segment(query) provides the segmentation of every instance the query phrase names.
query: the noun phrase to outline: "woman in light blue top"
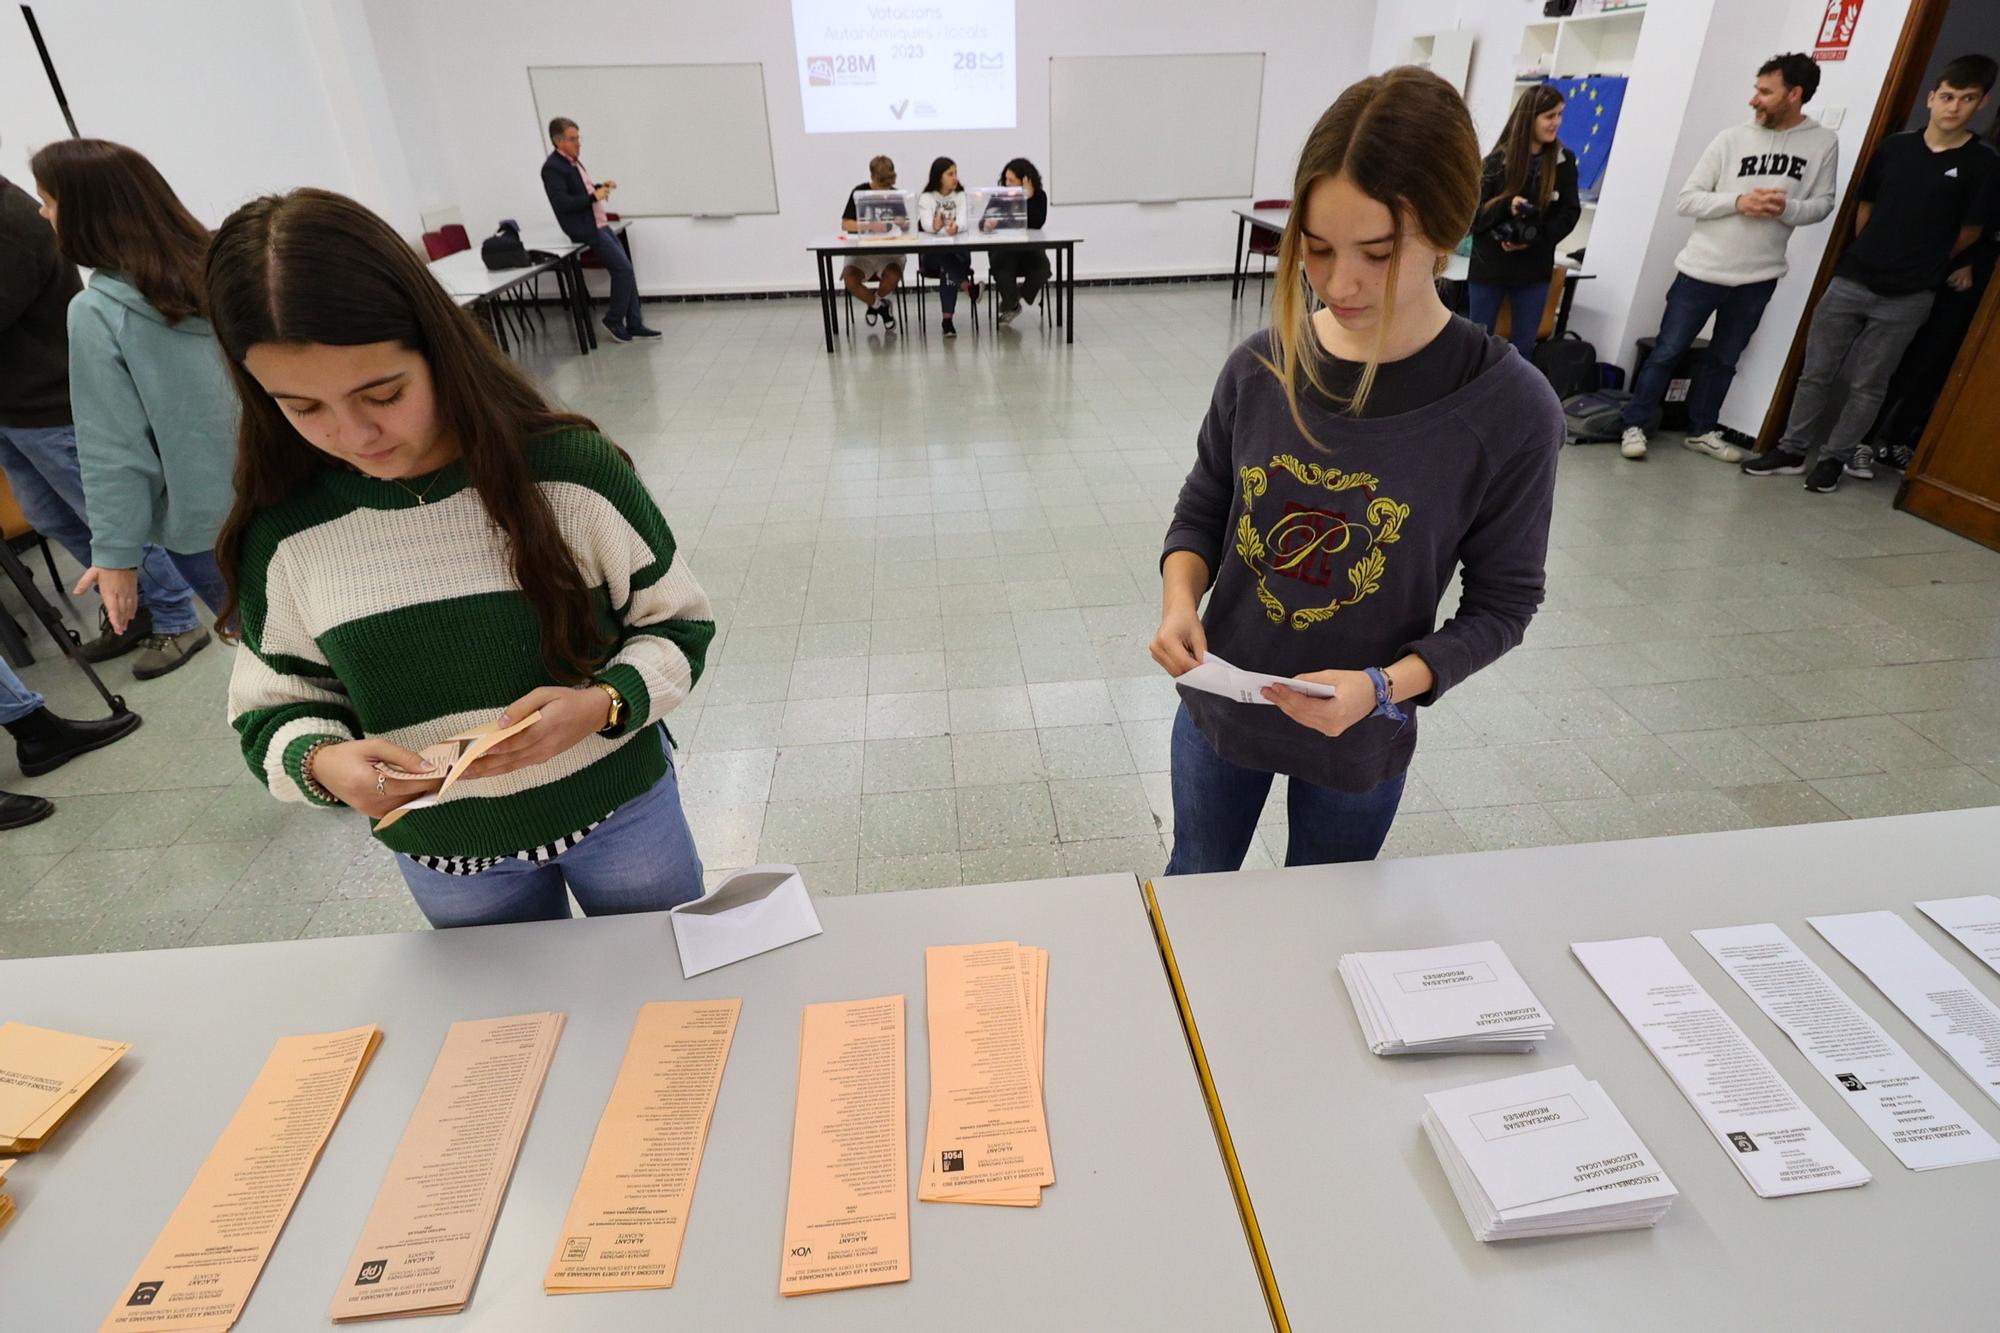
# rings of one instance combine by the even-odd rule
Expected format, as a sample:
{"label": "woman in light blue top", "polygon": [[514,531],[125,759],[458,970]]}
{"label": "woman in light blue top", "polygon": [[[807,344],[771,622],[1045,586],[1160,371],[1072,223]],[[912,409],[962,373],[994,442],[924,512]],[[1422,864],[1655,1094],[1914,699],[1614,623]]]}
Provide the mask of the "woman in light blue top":
{"label": "woman in light blue top", "polygon": [[149,161],[137,151],[101,139],[58,140],[38,152],[30,163],[39,196],[64,258],[95,273],[68,309],[71,396],[92,546],[92,563],[76,590],[97,589],[113,627],[121,632],[137,609],[137,565],[148,542],[160,545],[210,608],[218,612],[227,600],[212,548],[232,501],[237,408],[218,344],[203,311],[203,267],[209,236]]}

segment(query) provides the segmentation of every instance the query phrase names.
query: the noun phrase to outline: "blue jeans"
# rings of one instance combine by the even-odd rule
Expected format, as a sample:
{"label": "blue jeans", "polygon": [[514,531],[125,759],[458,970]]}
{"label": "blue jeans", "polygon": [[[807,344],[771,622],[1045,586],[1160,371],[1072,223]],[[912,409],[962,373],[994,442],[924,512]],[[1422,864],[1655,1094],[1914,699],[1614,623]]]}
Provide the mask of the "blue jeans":
{"label": "blue jeans", "polygon": [[[1275,774],[1243,767],[1219,757],[1182,705],[1176,717],[1171,739],[1171,782],[1174,813],[1174,847],[1165,874],[1174,875],[1238,871],[1252,840]],[[1294,777],[1288,780],[1289,838],[1285,865],[1298,866],[1372,860],[1377,856],[1393,822],[1406,779],[1398,775],[1363,793],[1347,793],[1312,785]],[[1301,745],[1313,738],[1301,727]]]}
{"label": "blue jeans", "polygon": [[1689,389],[1687,435],[1699,436],[1715,429],[1739,359],[1754,334],[1777,283],[1776,278],[1731,288],[1678,274],[1667,293],[1665,314],[1652,351],[1634,375],[1632,396],[1622,411],[1624,426],[1647,428],[1656,424],[1674,366],[1713,314],[1716,328],[1701,367]]}
{"label": "blue jeans", "polygon": [[1468,317],[1490,332],[1495,331],[1501,304],[1505,301],[1511,308],[1509,341],[1522,356],[1532,364],[1540,326],[1548,297],[1550,282],[1542,282],[1516,286],[1467,282]]}
{"label": "blue jeans", "polygon": [[434,928],[567,919],[570,914],[566,885],[589,916],[664,910],[699,897],[703,891],[703,867],[678,797],[676,774],[671,766],[654,788],[621,806],[578,844],[547,863],[506,860],[474,876],[448,875],[423,866],[399,853],[396,862],[417,904]]}
{"label": "blue jeans", "polygon": [[173,566],[214,614],[219,616],[227,598],[227,589],[215,555],[211,549],[192,553],[166,552]]}
{"label": "blue jeans", "polygon": [[[63,547],[80,566],[91,567],[91,532],[85,519],[85,504],[73,426],[31,428],[0,425],[0,470],[4,472],[25,517],[41,535]],[[198,627],[192,591],[161,548],[146,546],[139,570],[140,605],[151,613],[155,632],[174,635]]]}
{"label": "blue jeans", "polygon": [[961,250],[934,251],[935,266],[919,270],[937,279],[940,285],[940,298],[942,313],[946,319],[954,316],[959,293],[959,284],[969,279],[973,272],[970,252]]}
{"label": "blue jeans", "polygon": [[608,324],[622,331],[630,331],[643,326],[635,269],[623,244],[609,227],[599,227],[590,245],[592,251],[604,266],[610,278],[610,292],[606,319]]}
{"label": "blue jeans", "polygon": [[25,686],[4,658],[0,658],[0,725],[10,724],[42,708],[44,704],[43,697]]}

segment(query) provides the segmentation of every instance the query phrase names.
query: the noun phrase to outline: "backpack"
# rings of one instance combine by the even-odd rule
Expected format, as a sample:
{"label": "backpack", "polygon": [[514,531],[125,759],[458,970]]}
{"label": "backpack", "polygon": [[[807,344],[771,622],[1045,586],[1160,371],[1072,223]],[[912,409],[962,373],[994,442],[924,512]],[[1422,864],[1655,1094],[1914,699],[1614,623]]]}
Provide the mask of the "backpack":
{"label": "backpack", "polygon": [[504,220],[497,232],[481,243],[481,256],[486,268],[491,271],[526,268],[533,262],[520,237],[518,224]]}
{"label": "backpack", "polygon": [[1566,331],[1561,335],[1544,341],[1536,347],[1532,361],[1553,386],[1559,399],[1565,400],[1597,388],[1600,379],[1594,346],[1572,331]]}
{"label": "backpack", "polygon": [[1567,397],[1562,402],[1568,444],[1610,443],[1620,440],[1624,427],[1622,412],[1632,395],[1627,391],[1614,389],[1597,389]]}

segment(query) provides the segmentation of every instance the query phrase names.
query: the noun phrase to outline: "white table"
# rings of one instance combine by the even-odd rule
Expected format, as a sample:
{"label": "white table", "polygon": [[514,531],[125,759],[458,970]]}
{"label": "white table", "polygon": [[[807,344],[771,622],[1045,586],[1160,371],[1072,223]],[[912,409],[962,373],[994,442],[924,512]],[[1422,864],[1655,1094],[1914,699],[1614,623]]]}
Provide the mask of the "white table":
{"label": "white table", "polygon": [[[377,1022],[385,1037],[301,1196],[237,1328],[241,1332],[317,1330],[450,1021],[558,1008],[569,1016],[469,1308],[462,1316],[408,1321],[407,1327],[475,1331],[624,1330],[1241,1330],[1267,1326],[1265,1304],[1136,882],[1127,874],[818,900],[823,936],[684,982],[665,917],[652,915],[415,934],[0,962],[0,1016],[134,1043],[132,1052],[9,1183],[21,1211],[0,1239],[0,1326],[20,1333],[95,1328],[146,1251],[278,1036]],[[900,992],[908,996],[908,1109],[913,1194],[928,1108],[923,947],[1005,938],[1050,948],[1046,1093],[1058,1178],[1037,1209],[910,1203],[914,1279],[902,1284],[788,1299],[777,1294],[803,1004]],[[702,1165],[676,1286],[672,1290],[548,1297],[540,1285],[638,1008],[646,1000],[741,996],[744,1002]]]}
{"label": "white table", "polygon": [[[505,325],[494,305],[495,300],[551,272],[556,277],[564,306],[571,320],[580,353],[586,355],[598,346],[581,260],[589,246],[552,229],[523,231],[521,238],[525,249],[550,256],[520,269],[488,270],[477,247],[430,261],[428,267],[457,305],[473,308],[485,321],[504,350],[508,346]],[[629,223],[622,219],[611,222],[611,229],[624,242]]]}
{"label": "white table", "polygon": [[1250,231],[1256,229],[1281,234],[1288,223],[1290,207],[1269,208],[1239,207],[1231,211],[1239,220],[1232,283],[1232,301],[1239,298],[1247,275],[1246,254],[1246,242]]}
{"label": "white table", "polygon": [[1074,251],[1084,238],[1078,234],[1044,229],[963,233],[956,235],[915,234],[887,239],[864,239],[846,234],[812,242],[807,248],[814,254],[827,353],[833,353],[838,324],[835,302],[842,257],[878,253],[921,255],[926,250],[981,252],[1010,249],[1041,249],[1055,252],[1052,285],[1056,295],[1053,309],[1057,326],[1066,328],[1065,342],[1074,343]]}
{"label": "white table", "polygon": [[[1292,1328],[1518,1330],[1978,1329],[1996,1326],[1992,1270],[2000,1227],[2000,1162],[1918,1173],[1906,1170],[1687,933],[1691,929],[1774,920],[1988,1129],[2000,1133],[2000,1111],[1805,923],[1807,914],[1894,909],[1986,993],[2000,999],[2000,979],[1912,908],[1912,899],[1993,891],[2000,858],[2000,810],[1989,809],[1734,833],[1380,862],[1373,865],[1155,880],[1155,896]],[[1425,1093],[1571,1062],[1602,1083],[1679,1188],[1682,1196],[1656,1230],[1483,1245],[1472,1237],[1419,1125]],[[1659,934],[1875,1178],[1863,1188],[1774,1200],[1758,1200],[1648,1051],[1568,952],[1570,942]],[[1540,1054],[1381,1059],[1368,1053],[1334,966],[1343,952],[1439,945],[1496,938],[1553,1015],[1557,1028]]]}

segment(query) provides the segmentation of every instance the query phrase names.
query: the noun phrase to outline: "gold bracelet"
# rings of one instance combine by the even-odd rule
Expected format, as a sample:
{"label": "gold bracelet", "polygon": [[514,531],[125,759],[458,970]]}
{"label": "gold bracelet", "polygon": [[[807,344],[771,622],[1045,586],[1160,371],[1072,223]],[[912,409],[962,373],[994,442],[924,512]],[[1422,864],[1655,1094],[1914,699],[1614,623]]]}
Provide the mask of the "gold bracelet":
{"label": "gold bracelet", "polygon": [[613,685],[603,681],[592,681],[593,685],[604,692],[609,698],[607,721],[598,734],[615,730],[624,723],[627,713],[627,705],[622,695]]}
{"label": "gold bracelet", "polygon": [[300,773],[302,785],[308,795],[319,801],[335,805],[345,805],[344,801],[333,794],[316,780],[312,774],[313,763],[319,751],[337,742],[331,739],[323,739],[314,743],[302,756]]}

